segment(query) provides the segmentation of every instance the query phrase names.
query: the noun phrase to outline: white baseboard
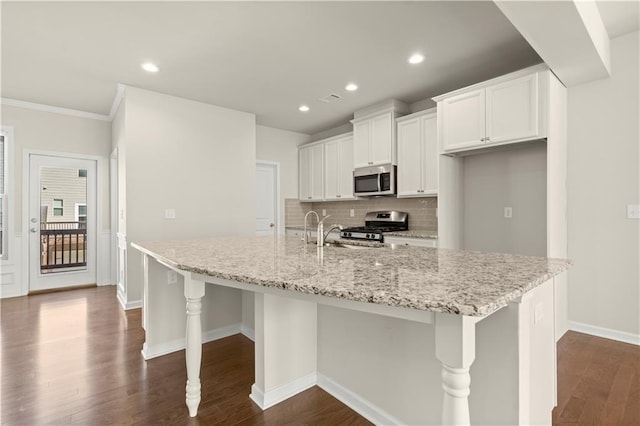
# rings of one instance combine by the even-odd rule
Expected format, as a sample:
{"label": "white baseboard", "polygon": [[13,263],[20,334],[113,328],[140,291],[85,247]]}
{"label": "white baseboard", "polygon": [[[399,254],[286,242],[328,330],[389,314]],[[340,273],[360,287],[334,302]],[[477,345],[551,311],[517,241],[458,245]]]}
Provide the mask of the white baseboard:
{"label": "white baseboard", "polygon": [[569,329],[574,331],[592,335],[595,336],[609,339],[640,346],[640,335],[632,333],[615,330],[586,324],[572,321],[569,321]]}
{"label": "white baseboard", "polygon": [[336,382],[330,378],[318,372],[317,377],[317,386],[321,388],[371,422],[377,425],[395,425],[406,424],[377,406]]}
{"label": "white baseboard", "polygon": [[254,384],[252,385],[250,397],[262,410],[264,410],[281,402],[317,384],[317,377],[315,372],[297,379],[289,383],[274,389],[267,392],[264,392]]}
{"label": "white baseboard", "polygon": [[241,333],[246,337],[255,342],[255,333],[254,329],[252,329],[242,324],[240,330]]}
{"label": "white baseboard", "polygon": [[136,300],[128,302],[124,300],[124,296],[119,292],[117,292],[117,298],[123,310],[128,310],[140,308],[142,307],[142,300]]}
{"label": "white baseboard", "polygon": [[[179,338],[171,341],[153,345],[149,345],[145,342],[143,345],[142,354],[145,360],[147,360],[174,352],[185,349],[185,338]],[[240,333],[240,322],[229,326],[223,327],[205,332],[202,333],[202,344]]]}

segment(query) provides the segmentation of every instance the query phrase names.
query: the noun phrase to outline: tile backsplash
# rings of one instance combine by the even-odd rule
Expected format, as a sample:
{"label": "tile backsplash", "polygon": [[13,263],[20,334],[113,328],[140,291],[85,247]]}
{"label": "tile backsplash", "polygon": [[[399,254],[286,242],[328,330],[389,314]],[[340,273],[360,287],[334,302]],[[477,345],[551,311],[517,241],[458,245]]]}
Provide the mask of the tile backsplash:
{"label": "tile backsplash", "polygon": [[[437,204],[437,197],[423,198],[404,198],[377,197],[373,198],[346,201],[302,203],[295,199],[285,199],[285,226],[304,226],[304,216],[309,210],[313,210],[322,216],[322,209],[326,210],[326,214],[332,216],[324,223],[328,225],[336,223],[346,227],[363,226],[365,214],[370,211],[387,210],[396,210],[409,212],[409,230],[432,231],[437,232],[437,218],[436,214]],[[315,216],[309,222],[312,227],[316,225]],[[354,209],[354,217],[350,216],[350,211]]]}

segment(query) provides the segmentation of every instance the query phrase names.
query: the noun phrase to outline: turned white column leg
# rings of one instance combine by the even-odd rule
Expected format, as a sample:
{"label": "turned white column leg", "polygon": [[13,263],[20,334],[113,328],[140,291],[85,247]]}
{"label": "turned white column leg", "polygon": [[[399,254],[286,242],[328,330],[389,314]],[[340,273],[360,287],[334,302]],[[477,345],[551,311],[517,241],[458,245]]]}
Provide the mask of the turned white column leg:
{"label": "turned white column leg", "polygon": [[443,364],[442,375],[442,385],[444,392],[442,418],[442,425],[466,425],[470,424],[470,420],[468,402],[468,397],[470,393],[470,376],[468,368],[454,368]]}
{"label": "turned white column leg", "polygon": [[444,393],[442,412],[442,425],[471,425],[468,400],[471,380],[469,369],[475,358],[475,324],[479,319],[457,315],[437,313],[435,318],[436,332],[436,356],[442,363],[442,386]]}
{"label": "turned white column leg", "polygon": [[187,373],[186,396],[186,403],[191,417],[195,417],[201,400],[201,391],[200,374],[202,351],[201,320],[201,300],[204,295],[204,282],[193,280],[189,277],[185,277],[184,284],[185,297],[187,302],[186,307],[187,320],[186,329],[186,365]]}

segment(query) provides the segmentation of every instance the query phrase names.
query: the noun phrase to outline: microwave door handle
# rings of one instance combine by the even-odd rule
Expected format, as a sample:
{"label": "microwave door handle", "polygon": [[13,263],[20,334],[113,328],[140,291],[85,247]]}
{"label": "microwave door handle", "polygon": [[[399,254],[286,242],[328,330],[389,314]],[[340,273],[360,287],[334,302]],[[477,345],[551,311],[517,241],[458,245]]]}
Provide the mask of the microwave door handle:
{"label": "microwave door handle", "polygon": [[382,190],[383,173],[379,173],[378,176],[378,192],[379,194]]}

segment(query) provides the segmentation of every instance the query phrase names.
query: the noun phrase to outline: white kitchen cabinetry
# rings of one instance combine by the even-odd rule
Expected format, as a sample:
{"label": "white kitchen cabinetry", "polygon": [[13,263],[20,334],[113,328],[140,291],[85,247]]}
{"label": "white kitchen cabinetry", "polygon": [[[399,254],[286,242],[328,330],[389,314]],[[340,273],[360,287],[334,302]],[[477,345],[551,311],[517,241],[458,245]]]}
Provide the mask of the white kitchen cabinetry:
{"label": "white kitchen cabinetry", "polygon": [[545,115],[547,99],[545,97],[548,75],[536,68],[520,73],[516,73],[440,96],[434,99],[438,104],[438,118],[441,131],[441,148],[443,153],[453,153],[490,146],[499,145],[538,139],[546,137],[546,122],[542,119]]}
{"label": "white kitchen cabinetry", "polygon": [[396,164],[396,132],[395,119],[408,111],[407,105],[395,100],[391,100],[355,113],[352,121],[354,130],[354,164],[355,168],[385,164]]}
{"label": "white kitchen cabinetry", "polygon": [[310,146],[300,148],[299,153],[299,201],[318,201],[323,199],[323,144],[314,144]]}
{"label": "white kitchen cabinetry", "polygon": [[407,116],[397,119],[398,153],[397,189],[398,197],[436,196],[438,192],[438,154],[437,131],[437,113],[432,109]]}
{"label": "white kitchen cabinetry", "polygon": [[438,248],[437,239],[429,238],[412,238],[406,237],[388,236],[384,236],[384,242],[388,244],[392,244],[412,246],[423,247],[427,247]]}
{"label": "white kitchen cabinetry", "polygon": [[362,167],[382,164],[395,163],[395,147],[394,114],[391,112],[387,112],[380,115],[369,118],[362,121],[354,121],[354,147],[355,167]]}
{"label": "white kitchen cabinetry", "polygon": [[324,196],[325,200],[337,200],[354,199],[353,190],[353,181],[354,155],[353,134],[348,134],[336,138],[332,138],[324,142]]}

